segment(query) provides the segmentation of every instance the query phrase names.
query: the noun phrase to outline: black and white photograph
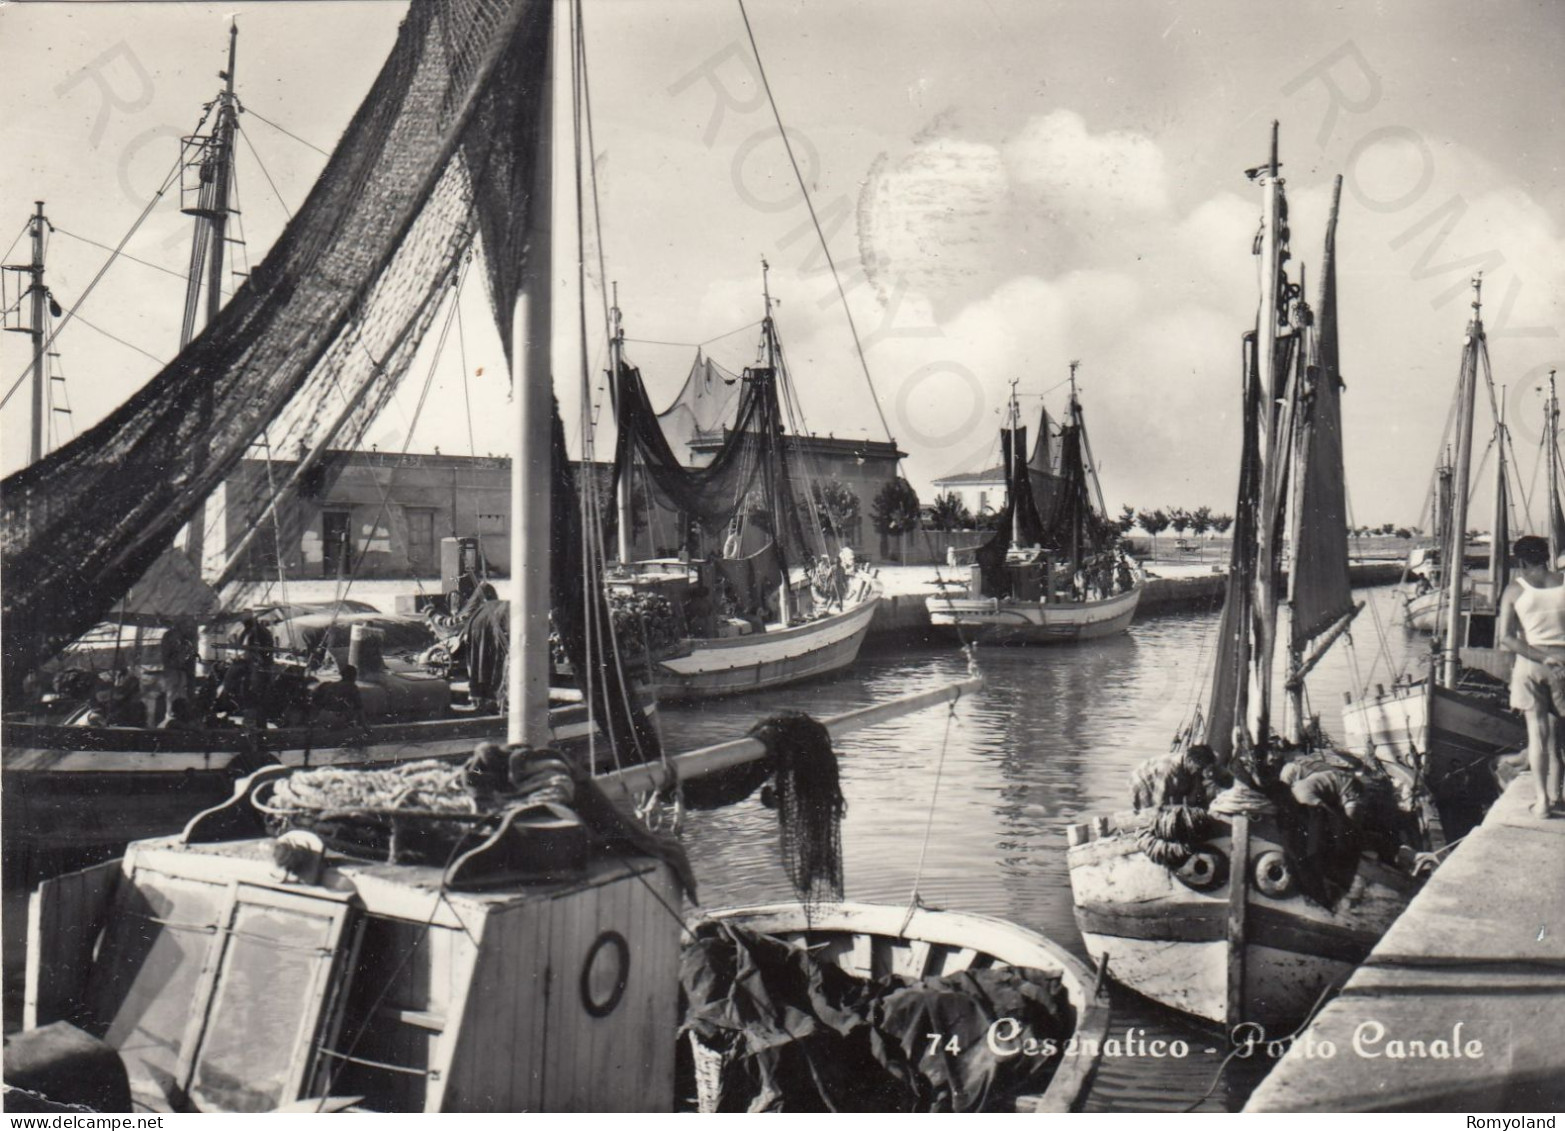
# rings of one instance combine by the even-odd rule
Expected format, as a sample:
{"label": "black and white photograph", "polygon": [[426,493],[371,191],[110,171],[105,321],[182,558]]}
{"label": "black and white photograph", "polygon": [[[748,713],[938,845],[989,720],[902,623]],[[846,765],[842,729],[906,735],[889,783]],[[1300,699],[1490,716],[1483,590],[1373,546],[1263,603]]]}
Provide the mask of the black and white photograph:
{"label": "black and white photograph", "polygon": [[8,1125],[145,1129],[191,1113],[1291,1113],[1434,1113],[1463,1131],[1554,1129],[1565,1096],[1565,7],[1550,0],[55,0],[0,0],[0,958]]}

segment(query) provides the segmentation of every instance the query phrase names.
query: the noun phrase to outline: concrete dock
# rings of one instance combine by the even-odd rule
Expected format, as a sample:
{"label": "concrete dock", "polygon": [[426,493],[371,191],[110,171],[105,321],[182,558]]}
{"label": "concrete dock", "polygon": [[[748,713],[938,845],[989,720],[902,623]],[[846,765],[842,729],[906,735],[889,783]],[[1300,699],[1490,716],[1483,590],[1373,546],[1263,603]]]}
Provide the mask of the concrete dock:
{"label": "concrete dock", "polygon": [[1565,818],[1535,819],[1528,808],[1536,793],[1531,774],[1515,779],[1481,825],[1459,844],[1340,992],[1299,1036],[1249,1099],[1246,1112],[1433,1111],[1547,1112],[1565,1106]]}

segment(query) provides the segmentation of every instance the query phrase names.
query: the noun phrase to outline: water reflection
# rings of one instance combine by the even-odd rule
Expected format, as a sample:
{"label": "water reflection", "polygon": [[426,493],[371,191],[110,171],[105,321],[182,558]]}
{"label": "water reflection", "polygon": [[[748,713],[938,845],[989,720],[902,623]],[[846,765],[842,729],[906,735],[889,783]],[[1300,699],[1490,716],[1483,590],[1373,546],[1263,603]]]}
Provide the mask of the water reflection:
{"label": "water reflection", "polygon": [[[1074,923],[1065,856],[1065,826],[1128,804],[1128,774],[1145,757],[1163,750],[1205,694],[1217,624],[1216,612],[1165,615],[1136,623],[1127,636],[1077,647],[983,649],[979,660],[987,685],[978,695],[845,737],[837,743],[848,810],[843,831],[847,895],[856,900],[904,903],[915,889],[928,905],[998,914],[1048,935],[1084,955]],[[965,659],[952,648],[869,653],[845,676],[790,690],[664,711],[666,733],[675,751],[733,737],[773,710],[791,706],[821,717],[939,685],[965,674]],[[685,837],[707,906],[787,899],[791,893],[777,858],[775,814],[752,801],[723,810],[690,814]],[[1121,993],[1115,1028],[1185,1035],[1195,1051],[1187,1062],[1132,1060],[1104,1065],[1092,1099],[1095,1107],[1179,1109],[1201,1098],[1223,1058],[1203,1052],[1215,1042],[1158,1006]],[[1389,624],[1393,591],[1383,588],[1360,593],[1374,605],[1361,616],[1356,666],[1363,678],[1380,678],[1422,641],[1393,633],[1388,656],[1376,661],[1375,621]],[[1339,707],[1356,665],[1348,648],[1339,645],[1311,676],[1312,699],[1329,733],[1340,731]],[[1234,1063],[1205,1107],[1218,1110],[1240,1106],[1266,1066]]]}

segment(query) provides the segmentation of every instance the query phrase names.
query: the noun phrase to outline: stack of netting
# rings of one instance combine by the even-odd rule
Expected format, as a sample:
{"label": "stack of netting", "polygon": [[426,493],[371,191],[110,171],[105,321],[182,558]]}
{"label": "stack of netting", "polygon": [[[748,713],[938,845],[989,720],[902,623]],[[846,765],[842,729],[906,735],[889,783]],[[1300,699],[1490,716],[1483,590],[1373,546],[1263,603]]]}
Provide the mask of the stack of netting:
{"label": "stack of netting", "polygon": [[420,761],[383,769],[327,768],[297,772],[259,791],[253,803],[265,814],[275,835],[295,828],[314,832],[330,848],[345,855],[394,863],[448,864],[460,847],[476,845],[497,817],[467,785],[465,768],[438,761]]}

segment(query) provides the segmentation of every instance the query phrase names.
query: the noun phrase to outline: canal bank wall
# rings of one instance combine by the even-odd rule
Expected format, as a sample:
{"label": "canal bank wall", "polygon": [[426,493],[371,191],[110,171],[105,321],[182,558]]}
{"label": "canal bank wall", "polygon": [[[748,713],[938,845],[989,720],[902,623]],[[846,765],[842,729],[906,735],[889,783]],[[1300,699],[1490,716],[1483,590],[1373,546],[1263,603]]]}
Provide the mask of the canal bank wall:
{"label": "canal bank wall", "polygon": [[1338,994],[1294,1041],[1249,1099],[1245,1112],[1434,1111],[1548,1112],[1565,1104],[1565,818],[1536,819],[1528,809],[1537,792],[1530,772],[1513,781],[1480,826],[1461,841]]}
{"label": "canal bank wall", "polygon": [[[946,638],[932,626],[926,602],[943,591],[938,581],[947,576],[957,577],[956,571],[920,566],[902,566],[881,570],[885,591],[866,638],[867,646],[900,645]],[[1173,567],[1179,570],[1178,575],[1162,576],[1154,566],[1150,571],[1137,611],[1137,619],[1173,612],[1211,610],[1221,607],[1227,575],[1210,567],[1202,573],[1187,565]],[[1355,586],[1366,587],[1396,583],[1402,577],[1403,567],[1400,562],[1363,562],[1350,565],[1350,578]]]}

